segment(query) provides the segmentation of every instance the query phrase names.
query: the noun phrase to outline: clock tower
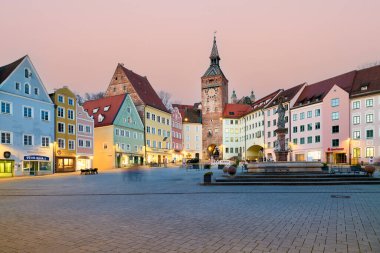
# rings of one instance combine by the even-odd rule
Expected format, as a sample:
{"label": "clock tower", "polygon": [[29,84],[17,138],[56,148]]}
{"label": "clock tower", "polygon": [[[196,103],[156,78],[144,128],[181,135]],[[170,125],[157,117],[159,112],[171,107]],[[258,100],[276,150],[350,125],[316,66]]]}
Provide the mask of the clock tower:
{"label": "clock tower", "polygon": [[202,112],[202,138],[203,158],[205,159],[213,157],[221,159],[223,156],[223,149],[222,145],[223,141],[223,134],[222,119],[224,107],[228,102],[228,81],[221,69],[219,64],[220,58],[218,52],[215,35],[214,38],[213,45],[210,57],[210,66],[202,77],[201,80],[201,90]]}

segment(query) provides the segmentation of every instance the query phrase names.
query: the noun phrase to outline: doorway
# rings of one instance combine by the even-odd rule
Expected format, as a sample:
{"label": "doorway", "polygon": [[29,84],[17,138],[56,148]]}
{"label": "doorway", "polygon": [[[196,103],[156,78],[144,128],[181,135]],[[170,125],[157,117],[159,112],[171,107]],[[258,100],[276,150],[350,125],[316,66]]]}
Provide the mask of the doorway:
{"label": "doorway", "polygon": [[13,175],[14,161],[2,160],[0,160],[0,177],[12,177]]}

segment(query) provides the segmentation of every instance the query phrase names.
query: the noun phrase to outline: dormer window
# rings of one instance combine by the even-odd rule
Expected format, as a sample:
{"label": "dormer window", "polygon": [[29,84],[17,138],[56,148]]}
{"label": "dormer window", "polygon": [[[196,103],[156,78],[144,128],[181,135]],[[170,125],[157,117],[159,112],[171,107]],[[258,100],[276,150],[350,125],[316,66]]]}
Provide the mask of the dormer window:
{"label": "dormer window", "polygon": [[93,114],[97,113],[99,109],[100,108],[94,108],[92,111]]}
{"label": "dormer window", "polygon": [[234,112],[229,112],[229,115],[234,115]]}
{"label": "dormer window", "polygon": [[105,112],[109,111],[110,107],[111,106],[105,106],[104,109]]}
{"label": "dormer window", "polygon": [[24,90],[25,94],[30,94],[30,86],[27,82],[24,87]]}
{"label": "dormer window", "polygon": [[99,114],[98,117],[98,122],[103,122],[104,118],[105,117],[101,114]]}
{"label": "dormer window", "polygon": [[361,91],[367,91],[368,89],[368,85],[365,85],[361,86]]}

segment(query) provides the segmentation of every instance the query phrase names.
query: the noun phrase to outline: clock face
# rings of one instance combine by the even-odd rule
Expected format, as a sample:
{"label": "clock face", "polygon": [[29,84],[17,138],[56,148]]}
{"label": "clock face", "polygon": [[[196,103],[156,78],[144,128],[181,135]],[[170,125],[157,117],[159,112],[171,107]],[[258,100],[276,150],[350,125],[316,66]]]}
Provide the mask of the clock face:
{"label": "clock face", "polygon": [[208,92],[208,96],[212,97],[213,96],[217,93],[216,92],[214,89],[210,89]]}

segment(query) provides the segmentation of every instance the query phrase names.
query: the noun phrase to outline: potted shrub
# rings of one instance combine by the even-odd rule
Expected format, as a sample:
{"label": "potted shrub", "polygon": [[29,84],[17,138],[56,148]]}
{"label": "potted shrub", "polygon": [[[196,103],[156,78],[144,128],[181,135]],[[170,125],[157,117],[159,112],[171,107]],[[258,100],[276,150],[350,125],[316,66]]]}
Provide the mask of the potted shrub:
{"label": "potted shrub", "polygon": [[234,166],[230,166],[228,169],[228,171],[229,175],[234,176],[236,173],[236,167]]}
{"label": "potted shrub", "polygon": [[371,165],[366,165],[364,169],[369,176],[372,176],[376,169],[375,166]]}
{"label": "potted shrub", "polygon": [[213,172],[209,171],[210,172],[206,172],[204,175],[204,183],[206,184],[210,184],[212,179]]}
{"label": "potted shrub", "polygon": [[204,167],[204,169],[211,169],[211,164],[205,164]]}

